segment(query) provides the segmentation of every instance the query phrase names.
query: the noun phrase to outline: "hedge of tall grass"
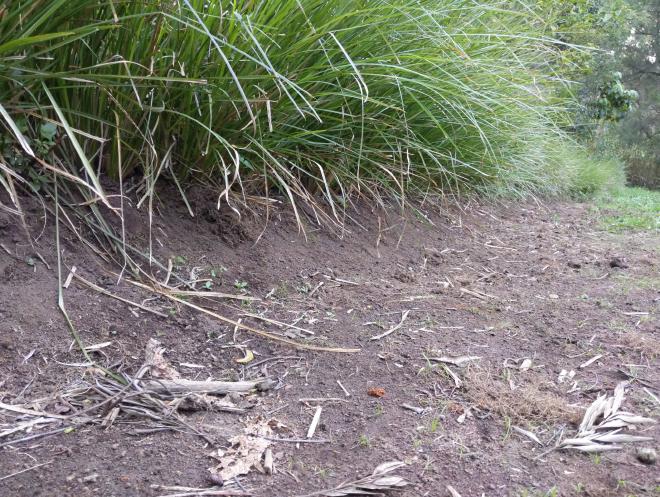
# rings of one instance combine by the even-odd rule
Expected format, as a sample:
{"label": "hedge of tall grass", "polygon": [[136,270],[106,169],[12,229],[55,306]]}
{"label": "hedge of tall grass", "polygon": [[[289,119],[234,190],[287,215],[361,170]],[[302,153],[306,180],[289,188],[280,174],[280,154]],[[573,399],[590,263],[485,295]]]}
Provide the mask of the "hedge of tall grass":
{"label": "hedge of tall grass", "polygon": [[53,180],[57,177],[60,201],[72,208],[83,205],[92,211],[80,213],[89,222],[104,224],[99,204],[120,205],[104,190],[105,176],[119,183],[130,174],[140,179],[137,202],[146,209],[155,199],[159,177],[177,184],[184,201],[186,186],[195,180],[216,188],[220,202],[234,206],[272,195],[288,200],[298,214],[301,202],[311,206],[320,222],[341,222],[342,212],[354,197],[391,198],[403,203],[406,195],[469,190],[486,190],[510,193],[567,191],[577,175],[576,165],[557,152],[568,139],[558,128],[565,105],[553,97],[561,79],[552,71],[556,44],[542,36],[544,24],[529,1],[419,0],[171,0],[167,1],[71,0],[13,0],[0,6],[0,121],[6,130],[0,142],[2,184],[16,201],[16,187],[53,193]]}

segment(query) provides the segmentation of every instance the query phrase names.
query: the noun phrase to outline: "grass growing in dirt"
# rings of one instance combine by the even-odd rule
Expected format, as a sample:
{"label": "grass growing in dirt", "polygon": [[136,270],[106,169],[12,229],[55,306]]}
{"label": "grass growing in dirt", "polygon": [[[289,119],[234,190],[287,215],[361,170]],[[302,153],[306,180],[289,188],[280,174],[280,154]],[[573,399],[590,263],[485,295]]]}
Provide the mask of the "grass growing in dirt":
{"label": "grass growing in dirt", "polygon": [[188,209],[185,188],[190,181],[199,181],[216,189],[219,203],[247,206],[274,192],[288,200],[297,216],[305,216],[295,206],[302,203],[311,208],[311,221],[342,224],[345,210],[355,196],[396,199],[401,205],[410,192],[422,195],[444,191],[493,190],[510,194],[566,192],[591,186],[579,183],[581,163],[565,152],[571,141],[557,124],[564,122],[566,104],[555,90],[562,83],[552,69],[558,45],[545,37],[545,22],[535,11],[534,1],[417,0],[335,1],[316,0],[131,2],[79,0],[28,0],[7,3],[0,17],[0,122],[6,131],[0,142],[0,183],[16,203],[15,187],[48,192],[54,175],[66,183],[59,192],[65,206],[95,230],[96,242],[119,245],[104,204],[121,213],[123,197],[108,198],[101,177],[124,178],[132,173],[137,204],[153,212],[158,178],[166,177],[177,186]]}
{"label": "grass growing in dirt", "polygon": [[660,191],[653,191],[636,187],[626,187],[611,191],[606,195],[598,196],[595,203],[597,211],[601,217],[600,222],[603,227],[611,231],[640,230],[660,230]]}

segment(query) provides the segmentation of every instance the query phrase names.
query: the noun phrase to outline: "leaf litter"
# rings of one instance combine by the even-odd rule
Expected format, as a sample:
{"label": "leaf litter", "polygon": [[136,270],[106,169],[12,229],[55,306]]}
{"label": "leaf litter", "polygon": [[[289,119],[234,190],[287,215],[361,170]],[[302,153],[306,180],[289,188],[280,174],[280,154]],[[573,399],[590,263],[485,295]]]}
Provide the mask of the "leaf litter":
{"label": "leaf litter", "polygon": [[215,466],[208,469],[213,476],[219,476],[223,481],[227,481],[235,477],[249,473],[252,467],[264,472],[262,461],[271,443],[269,439],[273,434],[272,425],[273,421],[257,417],[247,421],[242,433],[229,439],[230,447],[226,449],[218,449],[209,455],[220,462]]}
{"label": "leaf litter", "polygon": [[620,410],[625,397],[625,389],[629,382],[622,382],[617,385],[612,396],[600,395],[587,409],[575,437],[563,440],[558,447],[562,449],[572,449],[584,452],[596,452],[622,449],[621,443],[652,441],[652,437],[633,435],[628,432],[638,429],[639,425],[656,423],[654,419],[641,416]]}

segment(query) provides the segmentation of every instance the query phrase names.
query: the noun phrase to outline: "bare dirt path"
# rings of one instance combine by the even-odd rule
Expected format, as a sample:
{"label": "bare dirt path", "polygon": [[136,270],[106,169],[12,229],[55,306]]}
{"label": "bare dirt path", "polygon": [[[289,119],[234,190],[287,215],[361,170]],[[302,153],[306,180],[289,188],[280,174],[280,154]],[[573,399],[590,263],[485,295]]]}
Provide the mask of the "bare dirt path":
{"label": "bare dirt path", "polygon": [[[58,428],[58,422],[0,437],[0,493],[3,497],[80,495],[143,496],[175,494],[153,486],[212,487],[209,468],[218,464],[209,456],[252,421],[274,419],[288,428],[278,428],[272,438],[304,439],[318,407],[323,407],[313,438],[327,443],[273,442],[274,475],[254,470],[225,486],[257,496],[299,496],[370,474],[378,464],[396,459],[407,464],[396,472],[412,483],[390,494],[403,497],[448,495],[447,484],[464,496],[621,495],[658,495],[658,465],[644,465],[636,457],[637,446],[657,448],[660,432],[655,424],[636,431],[655,440],[596,455],[549,450],[558,440],[573,436],[586,408],[601,394],[611,394],[620,381],[629,380],[623,408],[638,415],[658,418],[660,331],[657,320],[660,292],[660,235],[651,232],[613,233],[602,231],[587,204],[554,203],[541,206],[532,203],[498,206],[472,204],[463,211],[377,219],[365,210],[343,239],[318,230],[308,232],[305,242],[287,214],[275,215],[257,244],[263,225],[247,220],[240,225],[208,209],[197,219],[186,218],[179,207],[163,208],[154,230],[156,254],[173,262],[175,275],[200,280],[196,288],[257,297],[255,301],[189,299],[228,317],[313,346],[359,348],[359,354],[337,354],[298,350],[259,337],[122,282],[118,287],[104,269],[70,237],[64,242],[64,262],[101,288],[158,310],[166,319],[128,306],[74,281],[65,292],[66,306],[85,344],[111,343],[92,355],[98,364],[134,375],[144,361],[144,348],[151,337],[163,343],[168,361],[184,378],[238,380],[267,376],[276,381],[267,391],[232,400],[248,409],[243,414],[192,410],[182,415],[191,428],[144,433],[151,421],[120,414],[111,426],[85,425],[51,436],[15,441]],[[99,376],[75,347],[56,305],[57,283],[51,226],[40,240],[40,251],[50,270],[32,252],[17,226],[0,217],[0,402],[70,416],[82,407],[52,394]],[[0,408],[0,433],[32,417]],[[138,242],[147,240],[146,226],[135,215],[131,227]],[[284,329],[268,324],[263,317],[296,326]],[[236,363],[249,350],[256,356],[250,364]],[[39,211],[35,209],[30,226],[39,231]],[[432,360],[442,357],[458,359],[459,365]],[[519,430],[533,432],[539,444]]]}

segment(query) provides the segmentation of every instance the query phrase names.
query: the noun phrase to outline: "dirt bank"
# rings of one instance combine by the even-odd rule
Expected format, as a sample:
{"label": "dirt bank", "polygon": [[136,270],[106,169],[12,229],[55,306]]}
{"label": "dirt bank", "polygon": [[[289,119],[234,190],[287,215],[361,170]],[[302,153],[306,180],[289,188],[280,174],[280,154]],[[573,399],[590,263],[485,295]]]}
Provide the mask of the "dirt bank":
{"label": "dirt bank", "polygon": [[[8,442],[56,428],[57,424],[0,438],[0,493],[3,497],[84,495],[145,496],[168,494],[151,485],[210,487],[209,468],[218,463],[208,455],[237,433],[249,417],[275,418],[289,429],[279,438],[304,439],[318,404],[323,408],[314,438],[328,443],[273,442],[274,475],[252,471],[238,482],[255,496],[291,496],[305,494],[370,474],[382,462],[399,459],[408,465],[397,472],[413,484],[391,493],[402,497],[447,495],[448,484],[465,496],[548,495],[656,495],[658,467],[640,464],[633,445],[597,456],[567,451],[548,451],[559,438],[573,436],[586,407],[601,393],[611,394],[618,382],[630,380],[623,407],[634,414],[659,418],[660,407],[647,392],[659,393],[660,331],[658,325],[660,238],[657,233],[615,234],[601,231],[587,204],[470,205],[463,210],[423,211],[418,216],[373,215],[364,207],[341,238],[321,230],[308,230],[306,241],[287,212],[273,214],[267,227],[246,215],[240,224],[228,213],[219,215],[199,201],[195,220],[179,205],[162,206],[154,226],[154,248],[159,258],[172,260],[174,275],[199,280],[195,288],[256,297],[255,301],[189,299],[228,317],[292,340],[317,346],[359,348],[358,354],[337,354],[300,350],[260,337],[123,282],[117,285],[106,267],[69,233],[63,233],[64,276],[70,267],[101,288],[164,313],[164,318],[127,305],[74,281],[64,293],[66,307],[85,345],[113,342],[92,355],[100,365],[132,375],[140,368],[148,339],[157,338],[167,349],[166,358],[185,378],[233,380],[269,376],[278,382],[269,391],[250,395],[247,413],[193,411],[183,415],[188,424],[207,438],[183,430],[143,433],[150,421],[120,417],[107,430],[94,424],[20,442]],[[49,219],[34,251],[14,221],[2,216],[0,226],[0,296],[0,402],[17,405],[51,396],[94,374],[75,345],[56,304],[57,280],[53,230]],[[78,409],[55,397],[34,405],[65,417]],[[136,243],[146,243],[149,230],[138,215],[129,217]],[[458,366],[430,360],[439,357],[478,356]],[[40,210],[35,206],[28,219],[33,234],[41,231]],[[14,424],[22,414],[0,409],[0,423]],[[254,352],[256,367],[236,363],[248,350]],[[657,448],[658,427],[642,429],[656,441],[640,445]],[[285,330],[248,314],[295,325]],[[575,372],[574,378],[559,382],[560,371]],[[534,432],[543,447],[516,429]],[[166,274],[154,270],[154,276],[163,282]]]}

